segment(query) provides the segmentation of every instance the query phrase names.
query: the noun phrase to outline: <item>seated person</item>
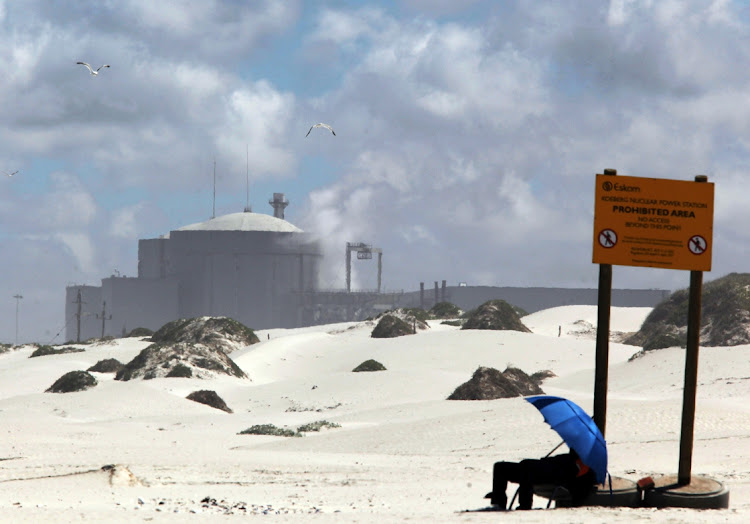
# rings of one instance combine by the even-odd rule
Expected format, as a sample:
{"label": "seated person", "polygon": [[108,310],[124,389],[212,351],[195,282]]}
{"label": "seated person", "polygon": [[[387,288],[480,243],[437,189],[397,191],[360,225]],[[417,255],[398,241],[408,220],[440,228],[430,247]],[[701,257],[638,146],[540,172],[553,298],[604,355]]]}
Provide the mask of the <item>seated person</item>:
{"label": "seated person", "polygon": [[539,484],[552,484],[565,487],[570,493],[573,505],[579,505],[593,489],[596,483],[594,472],[582,462],[576,452],[571,449],[569,453],[551,456],[538,459],[526,459],[519,462],[495,462],[493,470],[493,490],[484,497],[490,498],[491,504],[499,510],[505,509],[507,505],[507,499],[506,494],[507,482],[513,482],[519,484],[519,505],[518,509],[525,510],[531,509],[533,496],[533,486]]}

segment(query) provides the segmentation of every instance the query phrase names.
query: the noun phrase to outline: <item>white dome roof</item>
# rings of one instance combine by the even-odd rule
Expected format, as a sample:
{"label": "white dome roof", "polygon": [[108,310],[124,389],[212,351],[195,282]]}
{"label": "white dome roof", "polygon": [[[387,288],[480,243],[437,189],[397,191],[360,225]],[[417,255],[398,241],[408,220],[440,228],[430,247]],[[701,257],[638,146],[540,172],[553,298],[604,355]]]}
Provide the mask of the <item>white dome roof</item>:
{"label": "white dome roof", "polygon": [[249,212],[239,212],[213,218],[203,222],[188,225],[178,228],[177,231],[251,231],[276,232],[285,232],[302,233],[303,231],[287,221],[268,215]]}

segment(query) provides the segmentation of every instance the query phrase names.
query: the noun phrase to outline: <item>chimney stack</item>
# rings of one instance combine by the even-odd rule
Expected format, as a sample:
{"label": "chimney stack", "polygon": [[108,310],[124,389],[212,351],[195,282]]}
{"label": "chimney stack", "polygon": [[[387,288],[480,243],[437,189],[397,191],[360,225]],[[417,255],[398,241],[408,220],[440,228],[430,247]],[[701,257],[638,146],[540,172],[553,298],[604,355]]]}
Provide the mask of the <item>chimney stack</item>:
{"label": "chimney stack", "polygon": [[273,200],[269,200],[269,204],[273,207],[274,211],[274,217],[284,219],[284,209],[290,204],[285,198],[284,193],[273,193]]}

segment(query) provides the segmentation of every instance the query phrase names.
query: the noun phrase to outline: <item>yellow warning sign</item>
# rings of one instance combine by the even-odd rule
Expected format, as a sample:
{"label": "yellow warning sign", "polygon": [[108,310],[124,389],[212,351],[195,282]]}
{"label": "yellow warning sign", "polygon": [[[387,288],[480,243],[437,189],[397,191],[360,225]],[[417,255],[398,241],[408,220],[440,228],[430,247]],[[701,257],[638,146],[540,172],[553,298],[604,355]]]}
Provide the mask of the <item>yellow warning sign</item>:
{"label": "yellow warning sign", "polygon": [[653,267],[684,270],[710,271],[711,267],[714,189],[714,183],[611,175],[596,175],[593,257],[594,264],[605,264]]}

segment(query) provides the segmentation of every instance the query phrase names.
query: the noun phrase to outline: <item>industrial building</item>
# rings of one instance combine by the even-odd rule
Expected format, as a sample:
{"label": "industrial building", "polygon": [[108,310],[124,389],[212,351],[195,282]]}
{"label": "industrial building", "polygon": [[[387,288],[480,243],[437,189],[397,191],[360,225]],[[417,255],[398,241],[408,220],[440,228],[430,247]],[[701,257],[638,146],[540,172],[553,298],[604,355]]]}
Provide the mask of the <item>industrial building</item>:
{"label": "industrial building", "polygon": [[303,304],[302,295],[316,290],[319,265],[322,258],[320,246],[307,234],[284,219],[284,209],[288,203],[279,192],[271,202],[275,216],[246,211],[212,218],[206,221],[181,227],[157,238],[138,240],[138,277],[113,276],[101,279],[101,286],[69,286],[66,290],[66,340],[82,340],[105,335],[120,336],[138,326],[154,330],[175,319],[202,316],[228,316],[256,329],[297,327],[311,324],[313,312],[309,304]]}
{"label": "industrial building", "polygon": [[[448,286],[443,279],[441,287],[435,280],[433,293],[420,284],[420,291],[381,291],[383,249],[360,242],[347,242],[345,248],[346,264],[345,289],[319,289],[318,273],[323,261],[321,246],[311,236],[284,219],[284,210],[288,204],[282,193],[275,193],[269,204],[273,207],[274,216],[245,211],[212,218],[206,221],[181,227],[157,238],[138,240],[138,277],[114,275],[101,279],[101,286],[75,285],[66,288],[66,340],[84,340],[108,335],[118,337],[140,327],[156,330],[172,320],[202,316],[228,316],[253,329],[287,328],[363,319],[397,307],[420,307],[428,309],[441,300],[451,302],[467,311],[490,299],[503,299],[530,312],[562,305],[597,304],[597,289],[491,287],[487,286]],[[612,305],[653,307],[670,294],[665,290],[612,290]],[[362,264],[377,256],[377,290],[351,290],[352,252]]]}

